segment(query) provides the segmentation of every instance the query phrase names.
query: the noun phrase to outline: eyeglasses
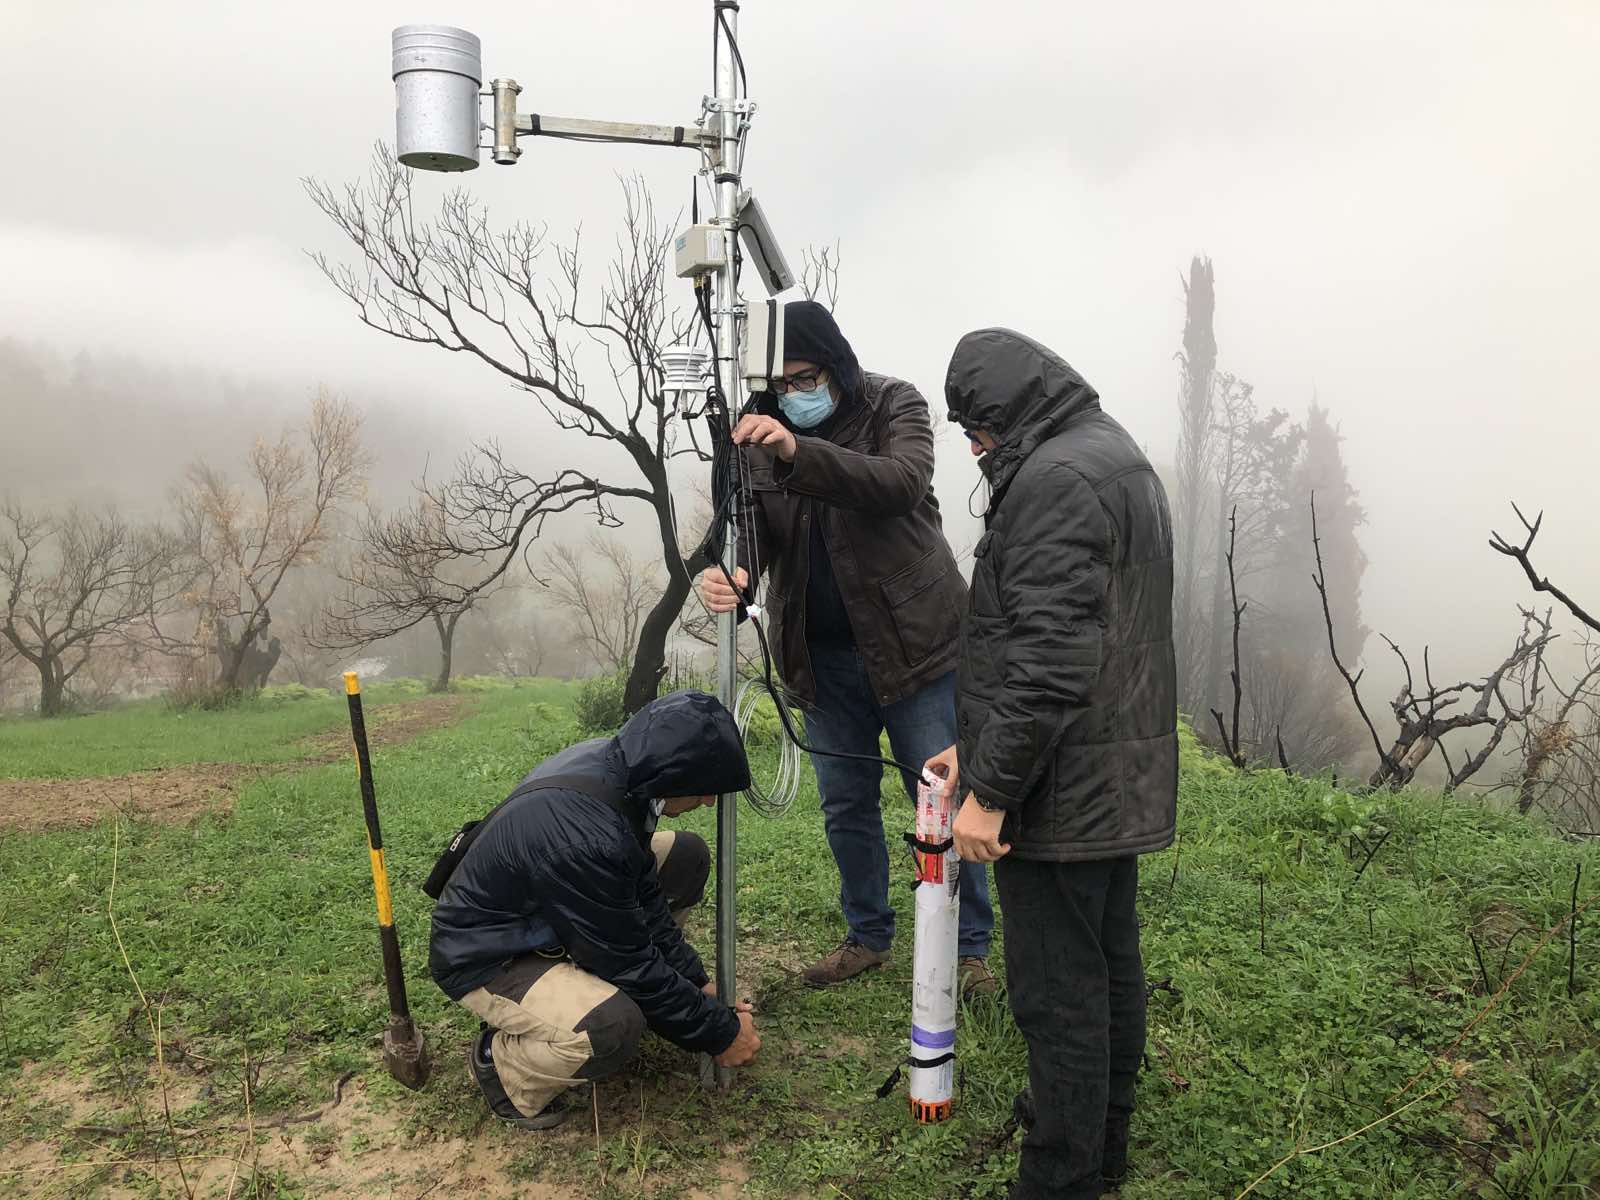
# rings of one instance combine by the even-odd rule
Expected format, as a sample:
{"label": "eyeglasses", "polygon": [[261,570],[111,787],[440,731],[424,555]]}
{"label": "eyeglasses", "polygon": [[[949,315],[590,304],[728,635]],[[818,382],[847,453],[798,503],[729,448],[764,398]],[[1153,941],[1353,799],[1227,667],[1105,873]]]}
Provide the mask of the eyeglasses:
{"label": "eyeglasses", "polygon": [[781,396],[793,391],[812,391],[826,373],[821,368],[800,372],[790,376],[775,376],[770,379],[771,389],[776,395]]}

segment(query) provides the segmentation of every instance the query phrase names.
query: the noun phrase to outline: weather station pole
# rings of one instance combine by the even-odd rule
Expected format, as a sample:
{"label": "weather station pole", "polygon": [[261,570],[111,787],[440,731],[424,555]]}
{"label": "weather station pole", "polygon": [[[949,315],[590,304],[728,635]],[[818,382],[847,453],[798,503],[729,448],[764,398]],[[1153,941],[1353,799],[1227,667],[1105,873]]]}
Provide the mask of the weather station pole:
{"label": "weather station pole", "polygon": [[[796,283],[759,205],[742,183],[740,167],[753,106],[737,44],[738,0],[713,0],[714,95],[702,98],[699,120],[688,124],[643,124],[560,117],[517,111],[522,88],[513,78],[494,78],[485,91],[481,41],[468,31],[441,25],[405,25],[392,31],[392,75],[396,92],[396,156],[404,167],[443,172],[474,170],[485,148],[499,165],[515,165],[524,152],[518,139],[537,137],[684,148],[697,152],[717,210],[711,222],[694,226],[676,239],[676,275],[711,285],[712,379],[694,382],[696,352],[683,347],[657,348],[664,375],[663,397],[707,392],[713,382],[722,404],[705,408],[706,419],[726,422],[725,439],[743,411],[746,390],[764,390],[782,368],[782,307],[770,298],[748,305],[739,297],[740,242],[771,297]],[[736,947],[737,794],[725,794],[717,802],[715,972],[718,994],[728,1005],[737,1001]],[[717,691],[731,712],[737,700],[737,611],[717,620]],[[720,560],[732,574],[738,566],[738,453],[730,448],[721,458],[732,477],[718,482],[730,504],[714,518],[726,523]],[[726,1090],[734,1073],[704,1059],[703,1080]]]}
{"label": "weather station pole", "polygon": [[[714,0],[717,20],[729,30],[727,51],[716,55],[715,114],[719,132],[716,159],[717,223],[722,229],[724,262],[715,272],[716,372],[730,417],[742,411],[738,354],[738,314],[734,270],[737,248],[737,206],[739,186],[739,151],[735,53],[738,6]],[[737,794],[722,794],[717,802],[716,881],[716,978],[718,995],[726,1004],[736,1002],[737,970]],[[734,709],[737,680],[737,610],[722,614],[718,620],[717,675],[719,697],[730,712]],[[727,514],[724,560],[735,573],[738,562],[737,503]],[[713,1064],[713,1078],[718,1089],[726,1090],[732,1083],[732,1069]]]}

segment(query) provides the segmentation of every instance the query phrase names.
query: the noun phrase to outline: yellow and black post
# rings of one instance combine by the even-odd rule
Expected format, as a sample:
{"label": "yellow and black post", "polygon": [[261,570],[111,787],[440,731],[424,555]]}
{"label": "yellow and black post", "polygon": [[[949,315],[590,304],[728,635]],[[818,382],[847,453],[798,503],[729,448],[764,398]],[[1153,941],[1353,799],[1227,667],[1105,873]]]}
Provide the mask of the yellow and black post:
{"label": "yellow and black post", "polygon": [[430,1065],[424,1042],[409,1013],[401,958],[394,918],[376,801],[358,675],[347,671],[344,675],[359,785],[367,832],[384,968],[391,1017],[383,1039],[383,1061],[391,1076],[408,1088],[419,1090],[427,1081]]}

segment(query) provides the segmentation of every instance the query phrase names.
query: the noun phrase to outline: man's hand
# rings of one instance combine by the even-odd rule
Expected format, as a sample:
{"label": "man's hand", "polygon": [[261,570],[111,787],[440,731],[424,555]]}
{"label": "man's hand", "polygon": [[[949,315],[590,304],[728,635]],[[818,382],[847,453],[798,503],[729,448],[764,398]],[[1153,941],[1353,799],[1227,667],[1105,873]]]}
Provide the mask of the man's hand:
{"label": "man's hand", "polygon": [[947,791],[954,791],[959,779],[957,746],[953,745],[947,749],[928,759],[924,766],[924,771],[937,776],[944,780],[944,786]]}
{"label": "man's hand", "polygon": [[1003,811],[990,812],[979,805],[974,794],[969,792],[955,820],[952,831],[955,847],[963,860],[976,863],[994,862],[1008,853],[1012,846],[1000,842],[1000,834],[1005,815]]}
{"label": "man's hand", "polygon": [[735,610],[738,606],[740,595],[748,583],[748,574],[744,568],[736,568],[735,577],[739,592],[729,583],[725,572],[719,567],[710,567],[702,574],[699,585],[700,594],[707,608],[715,615]]}
{"label": "man's hand", "polygon": [[715,979],[710,979],[703,985],[701,989],[704,994],[712,998],[716,998],[717,994],[717,985]]}
{"label": "man's hand", "polygon": [[735,445],[747,444],[769,446],[784,462],[793,462],[798,445],[794,433],[773,417],[748,413],[739,421],[731,437]]}
{"label": "man's hand", "polygon": [[733,1043],[713,1060],[720,1067],[740,1067],[746,1065],[754,1059],[761,1046],[761,1041],[756,1031],[751,1008],[747,1002],[740,1002],[733,1006],[739,1020],[739,1031]]}

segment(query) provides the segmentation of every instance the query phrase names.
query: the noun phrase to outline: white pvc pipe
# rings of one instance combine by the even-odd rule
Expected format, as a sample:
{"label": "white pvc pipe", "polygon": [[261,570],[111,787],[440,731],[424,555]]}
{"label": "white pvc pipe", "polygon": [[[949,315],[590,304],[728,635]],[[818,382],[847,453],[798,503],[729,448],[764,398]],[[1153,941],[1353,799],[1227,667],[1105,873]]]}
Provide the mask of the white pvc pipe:
{"label": "white pvc pipe", "polygon": [[[910,1105],[913,1118],[920,1123],[934,1123],[949,1119],[953,1108],[955,1034],[957,1014],[957,969],[960,859],[953,846],[938,855],[916,850],[915,922],[911,1040]],[[951,839],[955,807],[948,783],[925,778],[918,786],[915,830],[918,841],[936,846]],[[935,1066],[914,1065],[944,1059]]]}

